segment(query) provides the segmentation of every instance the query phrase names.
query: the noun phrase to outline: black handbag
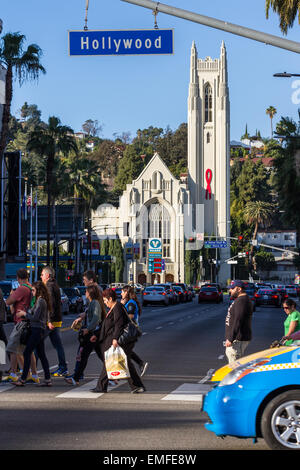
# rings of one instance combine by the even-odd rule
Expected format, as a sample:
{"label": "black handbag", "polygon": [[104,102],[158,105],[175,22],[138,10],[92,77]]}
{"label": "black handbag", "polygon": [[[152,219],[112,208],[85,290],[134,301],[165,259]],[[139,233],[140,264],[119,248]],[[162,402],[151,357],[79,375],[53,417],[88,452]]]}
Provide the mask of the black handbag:
{"label": "black handbag", "polygon": [[20,335],[20,344],[25,345],[26,345],[31,334],[31,329],[30,322],[27,320],[22,320],[20,323],[21,332]]}
{"label": "black handbag", "polygon": [[118,340],[118,344],[121,346],[125,346],[132,343],[137,341],[138,339],[142,334],[140,327],[130,320],[126,326],[125,327],[121,335]]}

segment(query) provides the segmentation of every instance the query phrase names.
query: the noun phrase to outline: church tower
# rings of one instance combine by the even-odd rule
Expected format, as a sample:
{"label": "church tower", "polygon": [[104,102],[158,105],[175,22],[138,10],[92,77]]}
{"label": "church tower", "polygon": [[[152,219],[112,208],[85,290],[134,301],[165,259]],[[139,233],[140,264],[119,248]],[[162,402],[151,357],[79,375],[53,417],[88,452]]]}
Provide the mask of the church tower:
{"label": "church tower", "polygon": [[230,258],[230,242],[229,238],[230,234],[230,113],[226,49],[223,41],[221,47],[220,58],[216,59],[209,57],[198,59],[197,51],[194,41],[191,48],[190,71],[190,78],[188,102],[188,162],[189,184],[194,210],[196,204],[204,204],[204,231],[207,235],[211,235],[227,241],[229,247],[220,249],[220,267],[217,281],[225,283],[230,276],[230,268],[223,260]]}

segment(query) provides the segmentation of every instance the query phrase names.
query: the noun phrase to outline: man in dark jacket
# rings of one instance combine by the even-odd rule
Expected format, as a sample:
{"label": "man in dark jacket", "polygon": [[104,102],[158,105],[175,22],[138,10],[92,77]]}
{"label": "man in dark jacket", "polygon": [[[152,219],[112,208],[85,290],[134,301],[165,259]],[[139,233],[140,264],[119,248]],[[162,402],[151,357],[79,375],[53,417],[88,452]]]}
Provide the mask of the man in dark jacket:
{"label": "man in dark jacket", "polygon": [[49,315],[47,333],[49,337],[54,348],[56,349],[58,357],[58,369],[51,374],[54,376],[64,376],[68,375],[67,364],[65,358],[65,354],[60,334],[60,328],[62,325],[61,298],[60,289],[55,279],[55,272],[53,268],[48,266],[43,269],[41,275],[41,280],[46,286],[48,290],[50,298],[50,302],[52,307],[51,311]]}
{"label": "man in dark jacket", "polygon": [[226,355],[229,362],[233,362],[244,355],[245,350],[252,338],[252,331],[251,327],[253,308],[252,302],[245,291],[245,285],[241,280],[236,280],[229,287],[231,296],[235,299],[229,307],[225,322],[225,339]]}

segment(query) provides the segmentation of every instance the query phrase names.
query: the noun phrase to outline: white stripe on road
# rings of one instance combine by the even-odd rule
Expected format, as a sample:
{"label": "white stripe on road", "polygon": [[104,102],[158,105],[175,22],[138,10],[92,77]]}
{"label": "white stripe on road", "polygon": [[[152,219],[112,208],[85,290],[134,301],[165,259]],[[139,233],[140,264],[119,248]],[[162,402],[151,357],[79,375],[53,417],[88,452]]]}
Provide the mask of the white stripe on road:
{"label": "white stripe on road", "polygon": [[0,393],[10,390],[14,388],[18,388],[17,387],[10,383],[1,383],[0,386]]}
{"label": "white stripe on road", "polygon": [[[97,393],[91,392],[90,389],[95,388],[97,384],[98,380],[99,379],[94,379],[81,386],[73,386],[72,389],[62,394],[56,396],[56,398],[74,398],[95,399],[105,394],[101,392]],[[108,392],[109,392],[118,388],[126,382],[124,381],[120,381],[120,383],[116,385],[112,386],[108,385]]]}
{"label": "white stripe on road", "polygon": [[94,379],[94,380],[87,383],[81,386],[76,386],[72,387],[72,389],[62,394],[56,396],[56,398],[77,398],[94,399],[99,397],[104,394],[102,393],[94,393],[89,390],[97,386],[97,379]]}
{"label": "white stripe on road", "polygon": [[212,387],[211,385],[201,384],[185,383],[169,394],[161,399],[167,401],[185,401],[202,402],[204,396]]}

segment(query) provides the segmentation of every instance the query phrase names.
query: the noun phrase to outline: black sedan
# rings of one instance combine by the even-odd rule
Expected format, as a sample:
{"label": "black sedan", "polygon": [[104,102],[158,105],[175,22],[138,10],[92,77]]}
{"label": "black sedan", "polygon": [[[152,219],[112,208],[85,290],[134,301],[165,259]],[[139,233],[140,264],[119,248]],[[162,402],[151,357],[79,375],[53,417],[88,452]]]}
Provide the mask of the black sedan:
{"label": "black sedan", "polygon": [[255,295],[255,301],[257,306],[264,305],[270,305],[278,307],[282,306],[281,305],[281,297],[279,293],[276,289],[259,289]]}
{"label": "black sedan", "polygon": [[67,287],[63,289],[64,293],[66,294],[69,299],[70,305],[70,311],[78,313],[82,313],[84,309],[84,305],[82,296],[77,288]]}

